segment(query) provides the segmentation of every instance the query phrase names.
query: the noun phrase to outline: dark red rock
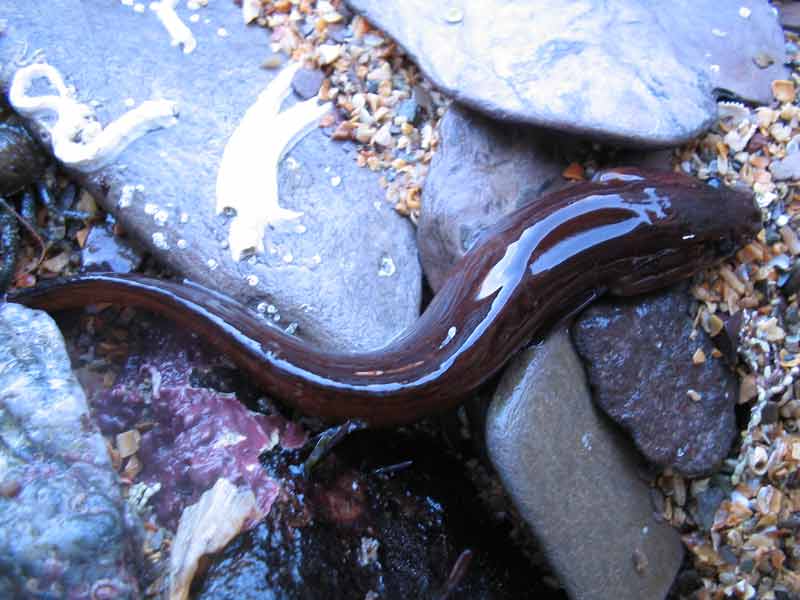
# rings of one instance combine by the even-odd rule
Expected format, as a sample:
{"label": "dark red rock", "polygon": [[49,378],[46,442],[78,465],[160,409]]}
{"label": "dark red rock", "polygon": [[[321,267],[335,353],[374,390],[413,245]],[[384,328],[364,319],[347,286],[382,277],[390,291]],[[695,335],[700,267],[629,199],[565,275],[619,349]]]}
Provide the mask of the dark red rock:
{"label": "dark red rock", "polygon": [[[708,474],[724,459],[736,434],[734,408],[737,391],[737,380],[724,363],[711,357],[713,345],[701,330],[692,340],[692,321],[688,312],[690,299],[685,289],[680,287],[641,299],[621,299],[595,304],[579,317],[572,328],[573,339],[587,367],[595,402],[614,420],[630,433],[641,452],[651,461],[661,466],[671,466],[688,477]],[[698,348],[702,348],[707,358],[703,364],[694,365],[691,358]],[[701,398],[696,402],[687,394],[691,390],[697,391]]]}
{"label": "dark red rock", "polygon": [[[278,493],[278,485],[259,464],[261,452],[279,446],[294,448],[306,441],[302,430],[279,415],[264,415],[249,410],[234,394],[204,386],[215,381],[225,390],[226,385],[214,376],[217,359],[197,347],[191,335],[178,331],[174,325],[158,319],[152,321],[145,313],[138,313],[128,328],[128,347],[131,351],[112,389],[106,389],[85,381],[93,415],[105,435],[113,439],[117,434],[137,426],[142,432],[138,456],[143,468],[137,479],[149,485],[160,483],[161,489],[150,501],[161,524],[175,531],[183,509],[195,502],[223,476],[235,485],[252,489],[259,509],[266,515]],[[122,326],[112,310],[96,316],[94,329],[101,337]],[[86,356],[85,348],[76,353]]]}

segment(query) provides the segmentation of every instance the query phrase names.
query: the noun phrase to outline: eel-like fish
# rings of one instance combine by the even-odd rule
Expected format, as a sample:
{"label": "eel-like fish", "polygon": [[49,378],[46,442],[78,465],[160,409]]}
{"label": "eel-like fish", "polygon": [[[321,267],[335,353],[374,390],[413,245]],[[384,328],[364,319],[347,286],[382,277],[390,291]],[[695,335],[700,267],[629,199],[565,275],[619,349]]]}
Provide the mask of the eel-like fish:
{"label": "eel-like fish", "polygon": [[450,271],[445,283],[413,326],[380,350],[354,354],[324,352],[271,326],[235,300],[196,285],[151,279],[135,275],[97,274],[82,276],[12,293],[8,300],[51,311],[108,302],[141,307],[168,317],[204,337],[211,346],[228,357],[269,394],[308,414],[333,420],[360,419],[375,426],[406,423],[453,406],[499,370],[519,350],[544,334],[555,324],[603,294],[634,295],[667,286],[728,257],[760,229],[760,215],[750,194],[725,188],[718,189],[681,174],[620,169],[544,197],[511,213],[486,230],[463,258]]}

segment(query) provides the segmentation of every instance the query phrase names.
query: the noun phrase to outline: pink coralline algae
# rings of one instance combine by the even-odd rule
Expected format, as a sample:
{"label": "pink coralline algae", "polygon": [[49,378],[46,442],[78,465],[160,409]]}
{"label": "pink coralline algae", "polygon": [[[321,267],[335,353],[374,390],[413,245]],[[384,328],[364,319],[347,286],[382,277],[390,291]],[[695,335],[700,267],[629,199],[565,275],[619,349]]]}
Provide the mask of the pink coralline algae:
{"label": "pink coralline algae", "polygon": [[290,449],[298,447],[305,442],[305,435],[301,428],[276,415],[267,416],[250,411],[233,394],[185,385],[154,386],[153,394],[122,384],[94,399],[94,409],[107,435],[118,433],[130,427],[138,427],[142,432],[138,456],[143,468],[136,480],[150,485],[158,483],[162,486],[150,501],[161,524],[174,530],[184,508],[192,504],[222,476],[235,485],[249,487],[255,495],[258,508],[267,515],[279,490],[279,483],[268,476],[259,461],[260,454],[277,446]]}

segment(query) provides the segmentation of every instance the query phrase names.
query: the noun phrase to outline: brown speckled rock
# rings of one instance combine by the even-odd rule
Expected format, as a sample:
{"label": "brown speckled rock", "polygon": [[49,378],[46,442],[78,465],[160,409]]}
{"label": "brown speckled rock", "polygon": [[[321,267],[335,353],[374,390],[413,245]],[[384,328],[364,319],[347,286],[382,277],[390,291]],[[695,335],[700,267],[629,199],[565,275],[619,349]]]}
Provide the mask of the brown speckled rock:
{"label": "brown speckled rock", "polygon": [[[626,299],[617,298],[591,306],[577,319],[572,329],[573,339],[581,356],[586,363],[595,401],[613,419],[631,434],[637,446],[648,459],[661,466],[672,466],[686,476],[700,476],[709,473],[724,459],[736,434],[734,407],[737,396],[736,378],[722,361],[711,357],[713,345],[702,331],[692,340],[692,321],[688,313],[690,298],[683,286],[643,298]],[[703,349],[707,360],[699,365],[693,364],[692,357],[698,348]],[[689,396],[690,390],[700,395],[698,401]]]}

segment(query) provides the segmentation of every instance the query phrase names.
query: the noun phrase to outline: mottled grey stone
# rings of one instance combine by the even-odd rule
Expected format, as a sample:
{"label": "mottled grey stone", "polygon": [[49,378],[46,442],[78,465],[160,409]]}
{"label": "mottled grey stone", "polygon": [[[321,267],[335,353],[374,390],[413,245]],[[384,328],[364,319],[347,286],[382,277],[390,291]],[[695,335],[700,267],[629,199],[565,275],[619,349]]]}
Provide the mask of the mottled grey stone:
{"label": "mottled grey stone", "polygon": [[[122,3],[99,0],[55,0],[46,4],[35,2],[0,2],[0,18],[7,22],[6,32],[0,39],[0,87],[7,85],[23,49],[42,50],[48,62],[58,68],[83,102],[99,101],[98,116],[104,124],[126,111],[124,101],[163,98],[176,101],[181,115],[176,126],[149,133],[132,145],[112,165],[89,177],[76,175],[105,208],[113,212],[127,233],[175,272],[201,284],[224,292],[254,308],[260,301],[277,306],[281,324],[299,323],[298,334],[323,346],[351,350],[380,347],[415,320],[419,310],[421,279],[412,226],[384,204],[378,173],[356,167],[352,153],[317,130],[301,141],[280,169],[280,205],[306,213],[295,224],[305,227],[304,233],[268,231],[266,239],[270,251],[255,261],[234,262],[223,243],[227,238],[227,220],[215,214],[215,186],[217,169],[225,144],[244,113],[275,74],[259,67],[268,51],[266,31],[242,25],[240,9],[230,2],[213,2],[197,12],[200,22],[187,22],[191,12],[181,3],[177,9],[197,38],[197,47],[190,55],[171,45],[167,33],[149,8],[142,15]],[[125,186],[139,186],[128,209],[117,206]],[[161,226],[144,207],[149,203],[167,211],[168,220]],[[161,233],[170,248],[164,250],[153,239],[153,233]],[[227,36],[217,35],[219,27],[229,32]],[[334,177],[342,179],[339,186],[331,184]],[[186,213],[189,221],[181,222],[180,213]]]}
{"label": "mottled grey stone", "polygon": [[[737,392],[737,378],[721,360],[712,358],[713,344],[702,332],[692,338],[693,322],[689,314],[690,298],[685,285],[641,298],[629,299],[617,298],[592,305],[577,318],[572,328],[573,340],[586,365],[595,400],[605,412],[631,434],[637,446],[649,460],[661,466],[671,466],[685,475],[695,477],[708,474],[724,459],[737,432],[734,409]],[[705,363],[694,365],[692,358],[697,349],[702,349],[706,357]],[[689,394],[690,390],[700,396],[696,401]]]}
{"label": "mottled grey stone", "polygon": [[91,229],[86,239],[85,244],[81,252],[82,267],[84,271],[113,271],[119,273],[129,273],[138,268],[142,260],[141,252],[126,239],[115,234],[111,226],[103,225],[95,225]]}
{"label": "mottled grey stone", "polygon": [[295,93],[302,99],[308,99],[314,97],[318,92],[325,78],[325,74],[320,69],[315,69],[301,68],[294,76],[292,82],[292,87]]}
{"label": "mottled grey stone", "polygon": [[558,577],[571,598],[583,600],[620,600],[659,599],[665,596],[682,561],[683,548],[676,530],[654,520],[647,485],[639,478],[636,453],[608,420],[594,407],[580,363],[564,331],[554,332],[542,345],[525,350],[510,363],[497,388],[487,417],[486,438],[490,457],[515,505],[534,531]]}
{"label": "mottled grey stone", "polygon": [[777,161],[773,161],[770,165],[769,168],[773,176],[776,180],[796,180],[800,179],[800,152],[794,152]]}
{"label": "mottled grey stone", "polygon": [[428,281],[434,291],[441,286],[449,269],[462,257],[483,230],[501,217],[542,194],[560,188],[566,183],[559,174],[568,163],[561,157],[563,145],[574,145],[573,141],[536,128],[513,126],[496,122],[457,104],[452,104],[440,122],[440,146],[433,159],[423,190],[423,199],[417,238],[423,268]]}
{"label": "mottled grey stone", "polygon": [[[630,144],[667,146],[689,140],[715,120],[717,90],[726,90],[745,99],[767,103],[771,99],[769,83],[785,76],[783,35],[775,13],[766,0],[721,3],[715,0],[681,0],[667,5],[630,0],[571,2],[550,1],[524,2],[465,0],[444,3],[415,0],[388,3],[380,0],[347,0],[349,5],[397,40],[436,84],[459,101],[498,118],[521,121]],[[758,56],[772,59],[772,65],[762,70],[753,60]]]}
{"label": "mottled grey stone", "polygon": [[136,523],[126,509],[104,440],[91,422],[84,393],[70,369],[70,362],[57,326],[47,314],[14,304],[0,304],[0,489],[0,597],[21,598],[34,589],[43,597],[94,597],[139,598],[138,585],[134,575],[141,550],[132,534]]}

